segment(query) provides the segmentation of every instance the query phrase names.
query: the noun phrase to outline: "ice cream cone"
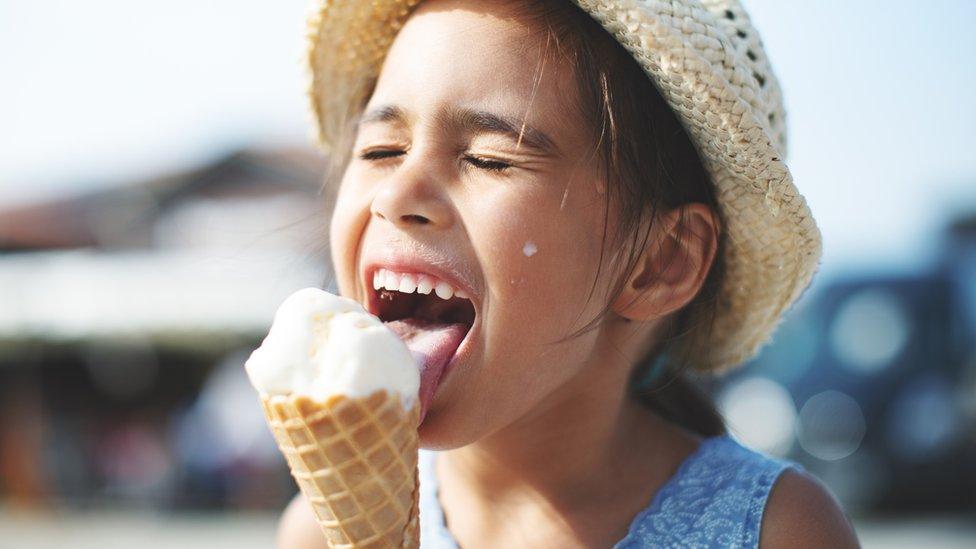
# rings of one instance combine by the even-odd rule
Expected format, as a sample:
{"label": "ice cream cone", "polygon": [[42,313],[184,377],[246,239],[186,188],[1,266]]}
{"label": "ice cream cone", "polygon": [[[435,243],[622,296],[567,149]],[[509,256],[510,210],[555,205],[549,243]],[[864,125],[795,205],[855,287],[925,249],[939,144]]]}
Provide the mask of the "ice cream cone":
{"label": "ice cream cone", "polygon": [[414,403],[406,410],[399,394],[379,389],[367,397],[334,395],[321,402],[304,395],[262,395],[261,399],[266,416],[278,445],[287,460],[292,474],[312,508],[330,546],[334,548],[419,548],[419,497],[417,424],[419,417],[419,404]]}
{"label": "ice cream cone", "polygon": [[418,436],[420,372],[418,364],[405,343],[377,317],[368,313],[359,303],[315,288],[304,288],[290,295],[280,306],[267,336],[244,364],[251,382],[257,390],[272,432],[305,498],[309,502],[331,548],[419,548]]}

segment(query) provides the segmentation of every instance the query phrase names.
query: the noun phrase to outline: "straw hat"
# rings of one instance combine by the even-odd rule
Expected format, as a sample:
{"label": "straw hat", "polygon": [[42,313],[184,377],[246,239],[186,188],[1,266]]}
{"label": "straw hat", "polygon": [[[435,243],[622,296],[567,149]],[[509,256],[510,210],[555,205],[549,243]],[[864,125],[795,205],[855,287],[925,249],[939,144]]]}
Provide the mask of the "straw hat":
{"label": "straw hat", "polygon": [[[647,73],[688,131],[716,188],[728,235],[724,252],[727,274],[718,297],[718,308],[709,343],[690,349],[693,368],[700,372],[717,372],[736,366],[756,355],[773,334],[783,314],[808,286],[817,269],[821,252],[821,234],[803,197],[798,193],[786,164],[785,116],[780,89],[755,28],[738,0],[573,0],[621,43]],[[328,153],[346,126],[368,99],[369,89],[395,36],[419,0],[315,0],[308,22],[309,97],[317,123],[319,142]]]}

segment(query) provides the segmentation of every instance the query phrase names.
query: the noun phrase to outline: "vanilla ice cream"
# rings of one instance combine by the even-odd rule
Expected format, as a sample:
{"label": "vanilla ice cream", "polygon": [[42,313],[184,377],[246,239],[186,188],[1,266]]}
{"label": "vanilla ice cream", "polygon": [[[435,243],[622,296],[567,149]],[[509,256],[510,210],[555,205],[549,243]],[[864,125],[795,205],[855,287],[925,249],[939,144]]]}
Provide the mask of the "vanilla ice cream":
{"label": "vanilla ice cream", "polygon": [[259,348],[255,350],[245,364],[251,382],[260,393],[271,395],[300,394],[322,401],[333,395],[365,397],[380,389],[399,393],[405,406],[409,408],[418,396],[420,381],[419,366],[401,339],[376,317],[366,312],[359,303],[315,288],[305,288],[294,293],[284,301],[276,312],[271,329]]}

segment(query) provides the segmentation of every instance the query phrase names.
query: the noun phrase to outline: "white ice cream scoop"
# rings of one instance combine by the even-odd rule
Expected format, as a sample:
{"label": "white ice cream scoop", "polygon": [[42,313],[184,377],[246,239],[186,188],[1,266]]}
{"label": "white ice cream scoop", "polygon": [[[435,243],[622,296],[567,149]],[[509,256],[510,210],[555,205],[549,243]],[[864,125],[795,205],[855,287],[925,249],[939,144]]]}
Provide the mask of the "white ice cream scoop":
{"label": "white ice cream scoop", "polygon": [[418,396],[420,381],[419,366],[402,340],[376,317],[368,313],[359,303],[316,288],[305,288],[295,292],[284,301],[276,312],[270,331],[259,348],[255,350],[245,364],[250,381],[259,392],[269,395],[303,394],[317,400],[324,400],[333,395],[367,396],[380,389],[399,393],[405,406],[410,407]]}

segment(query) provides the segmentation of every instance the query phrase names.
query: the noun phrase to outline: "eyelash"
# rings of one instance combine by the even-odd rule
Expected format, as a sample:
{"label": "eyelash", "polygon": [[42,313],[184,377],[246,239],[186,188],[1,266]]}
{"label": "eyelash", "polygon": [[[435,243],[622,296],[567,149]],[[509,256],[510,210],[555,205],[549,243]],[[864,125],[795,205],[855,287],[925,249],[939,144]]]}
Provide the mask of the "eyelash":
{"label": "eyelash", "polygon": [[[505,171],[512,167],[510,164],[495,160],[487,160],[472,156],[465,156],[464,159],[474,166],[481,169],[492,172],[500,173]],[[367,151],[360,154],[359,158],[366,161],[376,161],[389,158],[403,154],[403,151],[395,150],[376,150],[372,151]]]}

